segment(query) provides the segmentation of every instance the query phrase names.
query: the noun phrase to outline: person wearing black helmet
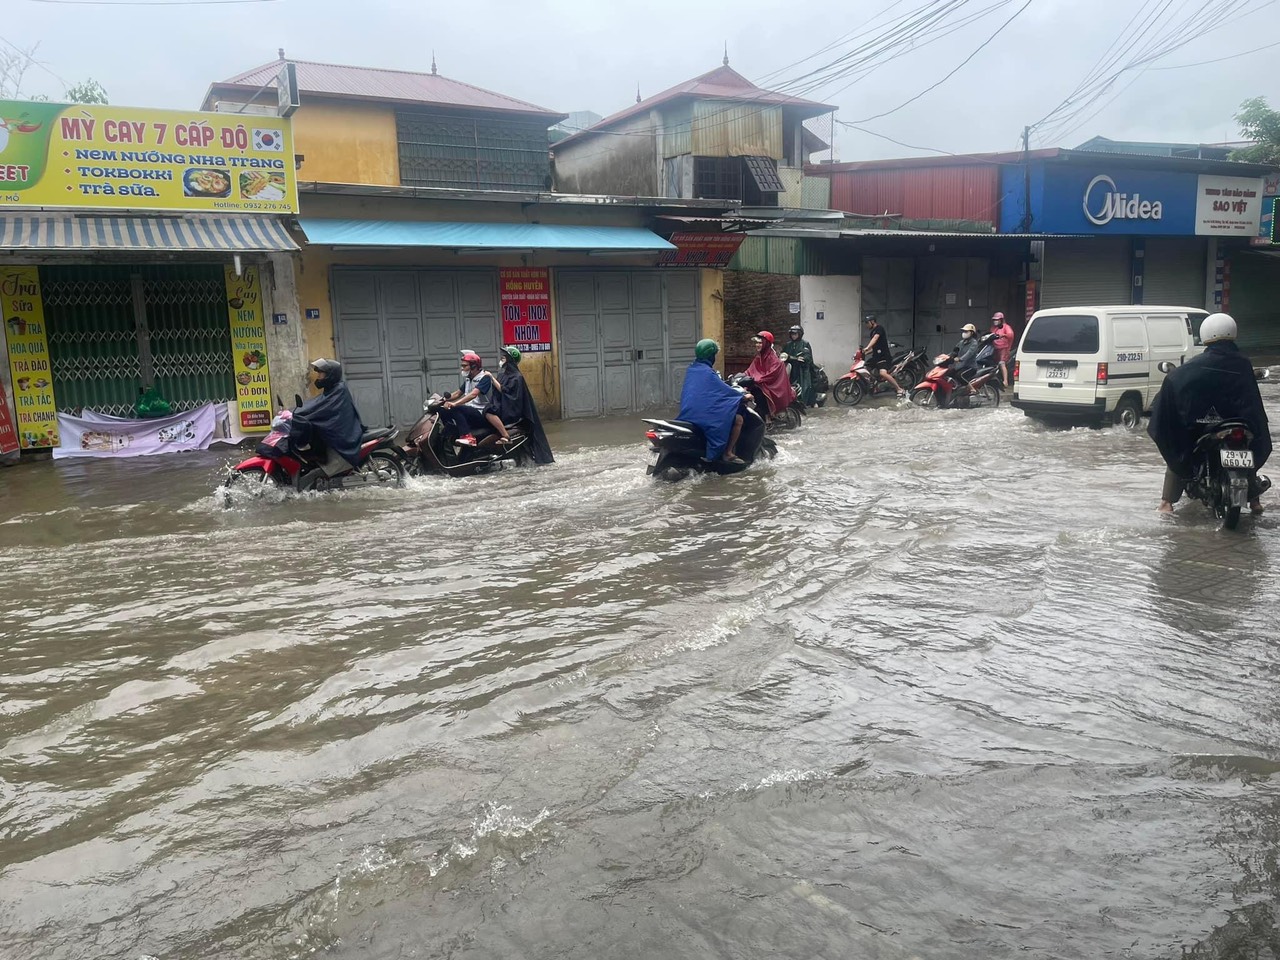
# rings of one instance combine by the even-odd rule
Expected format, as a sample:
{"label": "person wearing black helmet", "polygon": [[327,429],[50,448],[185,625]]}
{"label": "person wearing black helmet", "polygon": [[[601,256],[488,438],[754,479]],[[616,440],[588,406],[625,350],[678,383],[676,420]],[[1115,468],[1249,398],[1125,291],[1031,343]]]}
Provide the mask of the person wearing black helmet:
{"label": "person wearing black helmet", "polygon": [[513,346],[506,346],[499,353],[500,371],[485,413],[489,423],[497,430],[504,443],[509,439],[505,424],[521,421],[526,437],[526,447],[534,464],[543,465],[553,463],[554,459],[535,404],[519,367],[522,357],[520,350]]}
{"label": "person wearing black helmet", "polygon": [[365,428],[343,376],[342,364],[334,360],[322,358],[311,362],[309,369],[309,382],[321,392],[308,400],[295,411],[291,423],[290,442],[300,452],[319,463],[318,469],[300,478],[300,487],[307,487],[306,480],[319,474],[331,477],[353,468],[358,457],[361,440]]}
{"label": "person wearing black helmet", "polygon": [[868,342],[863,351],[864,361],[869,369],[878,371],[879,377],[891,384],[899,398],[905,397],[906,393],[889,371],[892,361],[892,357],[887,333],[873,312],[864,315],[864,322],[867,328]]}
{"label": "person wearing black helmet", "polygon": [[799,324],[791,326],[789,331],[790,339],[784,346],[783,351],[786,355],[790,370],[790,378],[797,395],[807,408],[816,404],[816,395],[813,384],[813,353],[811,345],[805,340],[803,328]]}

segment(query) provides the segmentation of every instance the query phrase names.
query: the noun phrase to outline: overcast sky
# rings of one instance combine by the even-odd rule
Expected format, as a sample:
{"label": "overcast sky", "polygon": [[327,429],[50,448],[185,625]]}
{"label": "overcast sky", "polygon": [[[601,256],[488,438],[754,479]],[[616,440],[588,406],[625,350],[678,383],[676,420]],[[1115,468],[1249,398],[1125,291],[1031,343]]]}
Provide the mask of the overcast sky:
{"label": "overcast sky", "polygon": [[[634,102],[637,86],[647,96],[720,65],[726,41],[732,66],[750,79],[783,83],[848,51],[850,44],[837,45],[815,60],[789,67],[892,7],[892,17],[920,4],[921,0],[735,0],[731,3],[695,3],[688,0],[468,0],[459,3],[416,0],[272,0],[265,2],[154,7],[67,5],[36,0],[1,0],[0,44],[39,45],[38,59],[48,68],[29,71],[24,92],[61,95],[62,82],[92,77],[103,83],[114,103],[138,106],[198,107],[208,83],[274,59],[280,45],[291,58],[427,71],[434,49],[441,74],[564,112],[587,109],[606,115]],[[907,107],[864,126],[904,142],[955,152],[1014,149],[1024,125],[1038,120],[1070,93],[1141,7],[1144,0],[1031,0],[1027,9],[955,76]],[[1263,94],[1280,107],[1275,75],[1280,46],[1210,65],[1125,74],[1110,93],[1135,82],[1097,116],[1041,145],[1073,146],[1095,134],[1116,138],[1215,142],[1238,137],[1233,115],[1244,98]],[[909,52],[843,90],[848,77],[808,95],[839,107],[838,118],[852,122],[892,109],[948,74],[1023,4],[1017,0],[921,50]],[[1257,10],[1229,27],[1208,34],[1152,66],[1166,67],[1226,57],[1280,40],[1280,5],[1263,0],[1212,0]],[[846,127],[836,129],[836,154],[841,160],[912,155],[916,152]],[[976,12],[998,0],[973,0],[966,9]]]}

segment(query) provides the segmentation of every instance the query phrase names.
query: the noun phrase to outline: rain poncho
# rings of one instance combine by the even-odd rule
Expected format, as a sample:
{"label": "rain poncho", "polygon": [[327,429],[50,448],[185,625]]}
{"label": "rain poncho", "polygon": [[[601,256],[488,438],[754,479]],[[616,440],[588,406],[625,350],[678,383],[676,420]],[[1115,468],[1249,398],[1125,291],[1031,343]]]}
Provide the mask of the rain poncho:
{"label": "rain poncho", "polygon": [[[322,394],[310,399],[294,412],[293,437],[300,439],[306,436],[307,427],[319,433],[330,449],[353,465],[357,463],[362,436],[365,430],[345,381],[340,381],[335,384],[325,387]],[[299,431],[297,420],[302,420],[308,426]]]}
{"label": "rain poncho", "polygon": [[1196,441],[1215,421],[1237,419],[1245,421],[1254,435],[1252,446],[1256,467],[1263,467],[1272,452],[1272,442],[1267,418],[1251,363],[1233,341],[1220,341],[1207,346],[1203,352],[1167,375],[1153,403],[1148,432],[1157,445],[1170,470],[1179,477],[1188,477],[1192,472],[1191,457]]}
{"label": "rain poncho", "polygon": [[497,379],[501,390],[493,392],[486,412],[496,413],[505,424],[521,422],[527,437],[527,447],[534,463],[541,465],[553,463],[554,458],[533,399],[522,375],[514,364],[506,363]]}
{"label": "rain poncho", "polygon": [[746,374],[760,385],[769,402],[772,413],[778,413],[790,406],[795,401],[795,395],[785,366],[770,344],[765,344],[747,368]]}
{"label": "rain poncho", "polygon": [[784,346],[784,351],[790,359],[791,373],[791,382],[797,395],[806,406],[814,405],[816,398],[813,382],[813,353],[811,345],[805,339],[791,340]]}
{"label": "rain poncho", "polygon": [[737,414],[743,398],[742,394],[722,380],[707,360],[695,360],[687,369],[682,390],[681,405],[677,419],[694,424],[701,429],[706,439],[706,459],[715,460],[723,456],[732,432],[734,418]]}

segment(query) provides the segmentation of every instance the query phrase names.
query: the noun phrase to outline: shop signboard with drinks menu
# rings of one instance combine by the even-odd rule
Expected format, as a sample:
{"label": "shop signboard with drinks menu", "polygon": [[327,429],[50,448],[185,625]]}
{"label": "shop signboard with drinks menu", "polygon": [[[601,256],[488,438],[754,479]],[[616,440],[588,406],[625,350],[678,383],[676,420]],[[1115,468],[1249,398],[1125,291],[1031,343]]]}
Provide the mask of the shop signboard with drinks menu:
{"label": "shop signboard with drinks menu", "polygon": [[0,269],[0,302],[3,306],[3,318],[10,376],[14,397],[18,440],[22,449],[57,447],[59,436],[51,369],[38,272],[33,265]]}
{"label": "shop signboard with drinks menu", "polygon": [[187,111],[0,100],[0,208],[56,207],[290,214],[298,211],[291,122],[284,118]]}

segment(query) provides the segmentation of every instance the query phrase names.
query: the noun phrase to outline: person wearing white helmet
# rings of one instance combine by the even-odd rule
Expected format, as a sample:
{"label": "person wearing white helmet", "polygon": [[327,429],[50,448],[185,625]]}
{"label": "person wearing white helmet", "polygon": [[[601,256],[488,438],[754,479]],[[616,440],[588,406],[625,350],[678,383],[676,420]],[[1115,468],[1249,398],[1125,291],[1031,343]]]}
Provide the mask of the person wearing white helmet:
{"label": "person wearing white helmet", "polygon": [[[1252,446],[1256,468],[1262,468],[1272,452],[1272,442],[1267,418],[1251,362],[1236,345],[1237,324],[1229,314],[1216,313],[1205,318],[1200,327],[1200,338],[1205,347],[1203,352],[1167,375],[1153,403],[1148,432],[1157,445],[1167,467],[1159,511],[1170,514],[1183,493],[1192,469],[1192,454],[1196,442],[1208,425],[1228,419],[1238,419],[1247,423],[1254,438]],[[1255,514],[1262,512],[1258,487],[1251,488],[1250,508]]]}

